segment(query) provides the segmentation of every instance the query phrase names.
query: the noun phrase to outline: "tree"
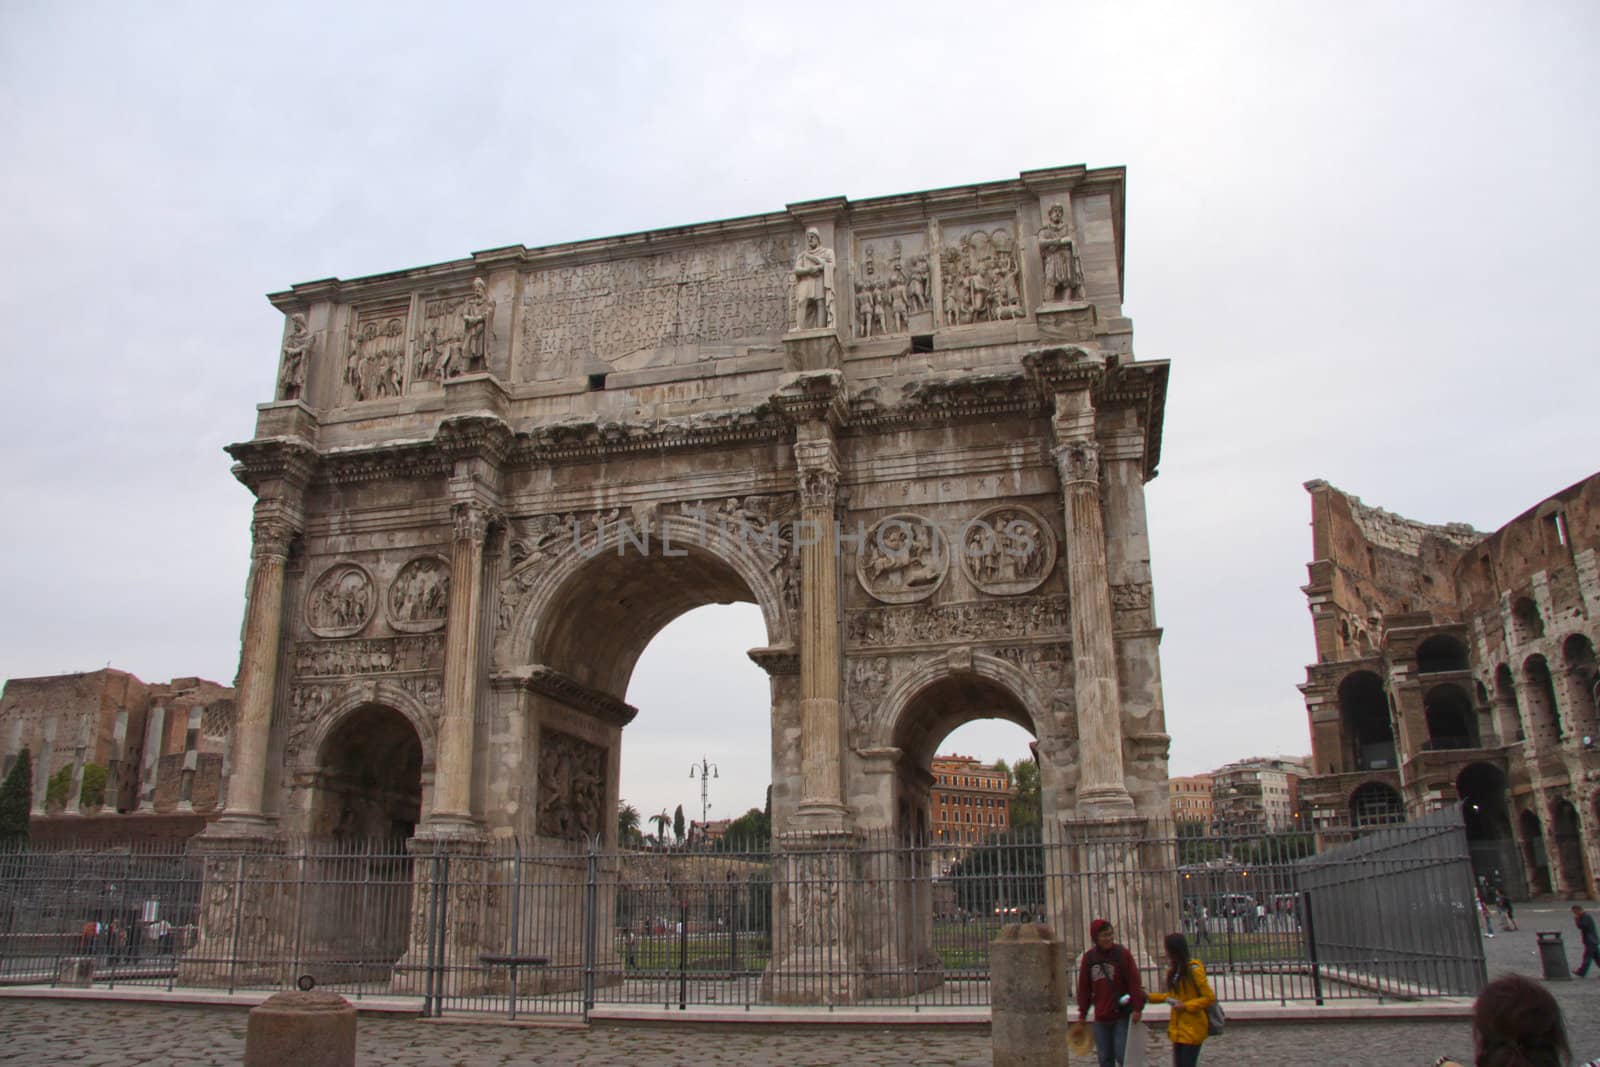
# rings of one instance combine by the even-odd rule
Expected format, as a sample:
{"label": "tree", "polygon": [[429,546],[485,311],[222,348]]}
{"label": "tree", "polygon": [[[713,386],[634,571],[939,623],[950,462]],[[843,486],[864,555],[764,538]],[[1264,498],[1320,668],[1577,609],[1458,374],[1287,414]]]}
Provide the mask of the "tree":
{"label": "tree", "polygon": [[667,829],[672,824],[672,818],[663,810],[657,814],[649,817],[649,821],[656,826],[656,838],[659,844],[665,845]]}
{"label": "tree", "polygon": [[685,821],[683,809],[680,803],[676,808],[673,817],[672,825],[675,839],[677,844],[681,846],[684,842],[685,838]]}
{"label": "tree", "polygon": [[1039,768],[1037,764],[1031,757],[1017,761],[1009,770],[1015,792],[1011,802],[1010,825],[1015,830],[1037,830],[1042,823]]}
{"label": "tree", "polygon": [[641,836],[641,816],[639,810],[633,805],[625,801],[619,801],[617,816],[617,838],[619,846],[630,846],[637,845]]}
{"label": "tree", "polygon": [[73,769],[71,765],[62,767],[48,779],[46,786],[46,811],[59,811],[68,805]]}
{"label": "tree", "polygon": [[752,808],[731,822],[716,846],[716,851],[733,852],[758,851],[768,848],[770,840],[770,822],[767,814],[760,809]]}
{"label": "tree", "polygon": [[20,846],[27,844],[32,793],[32,779],[31,756],[28,748],[23,748],[17,758],[16,762],[0,788],[0,844]]}
{"label": "tree", "polygon": [[92,809],[102,807],[105,803],[108,772],[107,767],[94,763],[85,763],[83,770],[83,779],[81,793],[81,801],[84,808]]}

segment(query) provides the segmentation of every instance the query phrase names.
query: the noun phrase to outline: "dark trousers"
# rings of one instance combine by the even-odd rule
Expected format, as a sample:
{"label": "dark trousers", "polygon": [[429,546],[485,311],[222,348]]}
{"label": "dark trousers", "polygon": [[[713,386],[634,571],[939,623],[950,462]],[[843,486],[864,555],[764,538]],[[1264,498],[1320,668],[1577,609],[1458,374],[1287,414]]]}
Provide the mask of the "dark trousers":
{"label": "dark trousers", "polygon": [[1591,962],[1600,964],[1600,946],[1585,942],[1583,954],[1579,968],[1574,972],[1580,976],[1586,975]]}
{"label": "dark trousers", "polygon": [[1197,1067],[1201,1048],[1200,1044],[1188,1045],[1175,1043],[1172,1047],[1173,1057],[1173,1067]]}

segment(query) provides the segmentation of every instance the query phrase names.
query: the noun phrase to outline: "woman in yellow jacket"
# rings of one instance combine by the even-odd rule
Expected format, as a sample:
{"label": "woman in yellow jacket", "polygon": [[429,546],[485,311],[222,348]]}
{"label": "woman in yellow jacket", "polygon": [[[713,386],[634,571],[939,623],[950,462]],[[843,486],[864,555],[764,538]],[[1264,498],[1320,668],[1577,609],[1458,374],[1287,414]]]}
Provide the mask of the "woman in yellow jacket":
{"label": "woman in yellow jacket", "polygon": [[1196,1067],[1202,1044],[1209,1032],[1207,1009],[1217,1001],[1200,960],[1190,958],[1187,939],[1180,933],[1172,933],[1164,939],[1169,962],[1164,992],[1156,991],[1147,994],[1151,1003],[1170,1002],[1172,1007],[1168,1030],[1169,1040],[1173,1046],[1173,1067]]}

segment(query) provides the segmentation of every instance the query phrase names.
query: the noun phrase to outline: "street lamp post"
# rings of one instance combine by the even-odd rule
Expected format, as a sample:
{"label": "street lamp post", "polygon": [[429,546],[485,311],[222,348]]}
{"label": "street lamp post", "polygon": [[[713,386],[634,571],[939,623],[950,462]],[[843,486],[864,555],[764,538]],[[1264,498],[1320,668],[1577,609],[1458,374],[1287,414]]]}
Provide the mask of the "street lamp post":
{"label": "street lamp post", "polygon": [[719,777],[717,765],[711,763],[703,756],[701,761],[697,764],[691,764],[690,776],[692,780],[698,777],[701,783],[702,803],[702,812],[701,827],[704,834],[708,818],[709,803],[708,796],[710,779]]}

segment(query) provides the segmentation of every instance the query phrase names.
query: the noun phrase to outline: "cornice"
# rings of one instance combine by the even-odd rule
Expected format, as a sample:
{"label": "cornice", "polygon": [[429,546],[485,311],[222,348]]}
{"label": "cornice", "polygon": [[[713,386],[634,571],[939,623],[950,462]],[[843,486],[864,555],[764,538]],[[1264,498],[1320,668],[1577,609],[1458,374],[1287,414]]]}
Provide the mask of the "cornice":
{"label": "cornice", "polygon": [[267,484],[274,481],[281,481],[296,491],[303,490],[318,468],[318,455],[313,445],[298,437],[272,437],[255,439],[226,446],[225,451],[236,461],[231,473],[257,496]]}
{"label": "cornice", "polygon": [[583,684],[557,669],[541,664],[536,664],[498,673],[491,679],[497,688],[519,688],[555,701],[578,712],[589,715],[607,724],[623,728],[637,716],[638,709],[622,700]]}
{"label": "cornice", "polygon": [[341,485],[389,479],[407,479],[448,476],[452,470],[452,462],[429,441],[413,441],[396,444],[387,444],[370,448],[341,450],[323,455],[317,479],[322,484]]}
{"label": "cornice", "polygon": [[515,436],[505,421],[494,415],[482,414],[448,416],[439,425],[434,437],[434,446],[449,460],[480,458],[498,465],[511,453]]}
{"label": "cornice", "polygon": [[590,460],[602,457],[755,444],[786,439],[791,431],[774,406],[764,403],[753,407],[674,418],[636,421],[589,418],[570,419],[535,427],[519,435],[510,455],[511,464],[521,466]]}
{"label": "cornice", "polygon": [[747,655],[756,664],[773,677],[798,675],[800,668],[800,655],[794,647],[785,645],[755,648],[748,650]]}
{"label": "cornice", "polygon": [[823,421],[832,426],[842,425],[847,415],[847,393],[843,373],[836,369],[823,370],[798,372],[787,377],[777,392],[771,395],[771,403],[789,423],[797,425],[808,422]]}
{"label": "cornice", "polygon": [[1044,395],[1027,375],[1015,371],[1001,371],[948,378],[915,380],[902,384],[897,402],[885,403],[876,389],[869,388],[851,398],[848,421],[853,429],[861,430],[942,424],[970,418],[986,418],[1004,414],[1043,415],[1050,409]]}

